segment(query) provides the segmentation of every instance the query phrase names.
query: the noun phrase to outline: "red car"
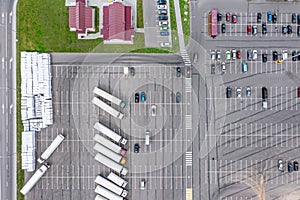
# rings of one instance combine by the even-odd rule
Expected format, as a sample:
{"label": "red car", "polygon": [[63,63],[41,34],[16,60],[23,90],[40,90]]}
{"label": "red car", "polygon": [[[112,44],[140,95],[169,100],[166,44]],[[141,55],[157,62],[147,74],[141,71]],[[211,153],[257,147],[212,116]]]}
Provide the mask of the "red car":
{"label": "red car", "polygon": [[229,22],[230,20],[230,13],[228,11],[226,14],[226,21]]}
{"label": "red car", "polygon": [[237,23],[237,16],[238,15],[234,14],[232,16],[232,23]]}
{"label": "red car", "polygon": [[237,58],[237,59],[241,59],[241,51],[239,50],[237,50],[237,56],[236,54]]}
{"label": "red car", "polygon": [[298,98],[300,98],[300,87],[298,87]]}
{"label": "red car", "polygon": [[252,27],[249,23],[247,26],[247,33],[249,36],[252,32]]}

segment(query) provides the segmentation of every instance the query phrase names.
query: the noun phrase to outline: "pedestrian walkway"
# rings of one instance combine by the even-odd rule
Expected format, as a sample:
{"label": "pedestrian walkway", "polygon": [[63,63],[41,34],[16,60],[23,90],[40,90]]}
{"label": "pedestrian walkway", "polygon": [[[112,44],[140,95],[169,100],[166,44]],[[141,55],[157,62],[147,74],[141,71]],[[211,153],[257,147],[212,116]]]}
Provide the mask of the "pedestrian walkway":
{"label": "pedestrian walkway", "polygon": [[185,49],[184,38],[184,36],[182,26],[182,22],[180,8],[179,0],[174,0],[175,11],[176,15],[176,21],[177,25],[178,35],[180,50],[181,51]]}

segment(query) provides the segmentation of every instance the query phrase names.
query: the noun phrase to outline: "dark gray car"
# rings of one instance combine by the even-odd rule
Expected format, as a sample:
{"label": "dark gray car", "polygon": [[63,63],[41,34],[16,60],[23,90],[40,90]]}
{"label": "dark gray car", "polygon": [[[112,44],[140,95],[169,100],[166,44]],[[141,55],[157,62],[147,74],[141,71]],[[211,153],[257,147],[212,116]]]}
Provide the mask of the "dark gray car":
{"label": "dark gray car", "polygon": [[178,92],[176,94],[176,103],[180,103],[181,101],[181,94],[182,93]]}

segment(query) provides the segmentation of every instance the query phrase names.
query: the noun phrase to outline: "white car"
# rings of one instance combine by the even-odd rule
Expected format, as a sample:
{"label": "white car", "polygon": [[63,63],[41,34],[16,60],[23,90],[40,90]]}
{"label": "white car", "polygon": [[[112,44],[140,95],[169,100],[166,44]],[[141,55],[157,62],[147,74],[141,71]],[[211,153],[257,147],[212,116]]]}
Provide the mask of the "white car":
{"label": "white car", "polygon": [[280,159],[278,161],[278,170],[283,172],[284,171],[283,168],[283,161],[284,160]]}
{"label": "white car", "polygon": [[234,49],[233,48],[231,52],[232,60],[236,60],[236,50]]}
{"label": "white car", "polygon": [[161,42],[160,45],[162,47],[169,47],[170,46],[170,42]]}
{"label": "white car", "polygon": [[257,54],[257,50],[253,50],[252,55],[252,57],[253,55],[252,60],[257,60],[257,56],[258,58]]}
{"label": "white car", "polygon": [[167,9],[167,5],[157,5],[157,9]]}
{"label": "white car", "polygon": [[237,88],[236,91],[236,95],[239,99],[241,96],[241,88]]}
{"label": "white car", "polygon": [[251,90],[250,86],[247,86],[246,89],[246,96],[249,97],[251,96]]}
{"label": "white car", "polygon": [[140,183],[140,189],[143,190],[145,189],[145,180],[143,178]]}
{"label": "white car", "polygon": [[226,71],[226,67],[225,62],[222,62],[221,64],[221,68],[222,72],[225,72]]}
{"label": "white car", "polygon": [[211,57],[212,61],[215,61],[216,59],[216,52],[213,50],[211,50]]}
{"label": "white car", "polygon": [[287,50],[283,50],[282,53],[282,60],[286,60],[288,57],[288,51]]}
{"label": "white car", "polygon": [[217,51],[217,60],[219,60],[220,62],[221,58],[221,51]]}
{"label": "white car", "polygon": [[163,26],[168,25],[168,21],[159,21],[158,24],[159,26]]}

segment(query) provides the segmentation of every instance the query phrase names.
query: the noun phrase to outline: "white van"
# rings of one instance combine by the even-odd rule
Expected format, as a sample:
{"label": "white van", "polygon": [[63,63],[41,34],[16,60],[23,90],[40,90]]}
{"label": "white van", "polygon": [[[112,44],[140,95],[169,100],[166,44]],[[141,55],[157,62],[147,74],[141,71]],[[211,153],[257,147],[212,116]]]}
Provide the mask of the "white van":
{"label": "white van", "polygon": [[147,131],[145,133],[145,144],[148,145],[150,144],[150,133],[151,132]]}

